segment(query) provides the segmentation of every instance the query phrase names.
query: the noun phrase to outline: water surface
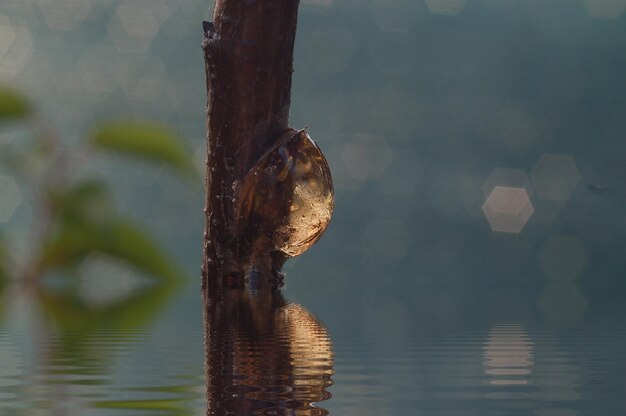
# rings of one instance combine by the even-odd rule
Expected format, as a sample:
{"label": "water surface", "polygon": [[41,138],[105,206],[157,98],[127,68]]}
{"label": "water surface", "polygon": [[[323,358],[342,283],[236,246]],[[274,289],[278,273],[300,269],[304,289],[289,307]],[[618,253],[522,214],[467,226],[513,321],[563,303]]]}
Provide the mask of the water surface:
{"label": "water surface", "polygon": [[5,320],[0,330],[0,409],[4,414],[185,415],[327,415],[553,415],[623,415],[626,405],[622,392],[626,342],[626,331],[615,326],[596,327],[579,325],[557,328],[518,322],[500,322],[473,328],[399,333],[377,326],[347,338],[338,333],[335,337],[311,311],[278,295],[266,296],[236,293],[210,308],[205,331],[194,325],[166,323],[175,318],[176,308],[166,309],[157,321],[120,325],[91,322],[94,326],[73,326],[33,313],[25,317]]}

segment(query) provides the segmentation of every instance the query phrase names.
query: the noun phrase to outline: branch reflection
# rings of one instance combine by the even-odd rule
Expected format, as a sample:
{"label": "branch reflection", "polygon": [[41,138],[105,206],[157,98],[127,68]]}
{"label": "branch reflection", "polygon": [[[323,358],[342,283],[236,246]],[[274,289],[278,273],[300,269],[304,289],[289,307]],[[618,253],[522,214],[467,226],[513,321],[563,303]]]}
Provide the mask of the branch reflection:
{"label": "branch reflection", "polygon": [[291,415],[314,416],[327,415],[328,411],[314,404],[329,399],[332,395],[325,389],[332,384],[333,364],[332,344],[327,330],[313,315],[301,306],[285,300],[279,291],[259,290],[254,293],[237,289],[227,289],[220,296],[206,299],[205,334],[207,382],[208,415]]}

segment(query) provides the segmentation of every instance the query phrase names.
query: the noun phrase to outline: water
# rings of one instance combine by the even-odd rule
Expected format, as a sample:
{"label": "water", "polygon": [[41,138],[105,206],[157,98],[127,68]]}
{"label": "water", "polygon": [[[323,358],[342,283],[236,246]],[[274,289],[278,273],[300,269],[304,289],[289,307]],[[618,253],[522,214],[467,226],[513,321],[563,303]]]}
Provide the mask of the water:
{"label": "water", "polygon": [[[517,415],[550,416],[625,414],[626,255],[626,152],[623,145],[626,128],[626,13],[623,0],[393,0],[301,0],[293,75],[291,126],[308,129],[325,154],[332,172],[336,202],[332,221],[320,242],[286,264],[285,298],[316,316],[291,322],[327,328],[315,342],[333,350],[304,367],[307,402],[334,415]],[[145,223],[185,270],[187,287],[140,289],[118,268],[88,259],[77,268],[92,280],[81,282],[80,296],[43,290],[23,293],[0,281],[0,414],[12,415],[203,415],[207,413],[204,327],[198,280],[204,218],[202,188],[190,188],[162,170],[118,159],[92,158],[82,150],[94,124],[114,118],[140,117],[161,120],[184,135],[199,167],[206,158],[204,66],[200,44],[211,1],[108,0],[1,0],[0,5],[0,81],[30,94],[41,117],[52,122],[65,141],[68,172],[107,178],[121,213]],[[242,398],[247,407],[295,407],[295,359],[308,351],[291,345],[292,329],[267,340],[235,318],[226,320],[212,347],[215,359],[228,354],[228,345],[239,347],[237,362],[254,356],[272,383],[228,366],[216,374],[238,389],[247,381],[266,384],[260,398]],[[22,179],[1,168],[0,228],[12,256],[22,260],[29,251],[36,195]],[[32,132],[17,125],[0,128],[0,146],[28,143]],[[210,396],[227,407],[228,388]],[[255,350],[233,340],[257,340]]]}
{"label": "water", "polygon": [[210,301],[206,332],[206,342],[208,415],[236,414],[240,415],[255,414],[270,415],[287,414],[310,415],[326,415],[327,411],[316,405],[330,397],[327,387],[332,384],[333,364],[332,344],[326,328],[309,312],[300,305],[289,303],[280,295],[258,292],[253,295],[234,290],[225,294],[224,299]]}
{"label": "water", "polygon": [[[0,329],[0,414],[181,415],[333,415],[537,415],[541,416],[588,415],[623,415],[626,403],[622,393],[626,340],[624,328],[574,326],[558,330],[513,322],[502,322],[478,328],[430,333],[405,333],[402,340],[374,332],[362,333],[352,339],[334,343],[332,333],[308,310],[279,296],[250,295],[233,292],[212,311],[206,333],[207,349],[203,351],[203,332],[196,327],[164,325],[162,320],[143,326],[101,326],[90,328],[63,328],[50,322],[19,326],[3,325]],[[204,358],[209,364],[207,374],[203,365]]]}

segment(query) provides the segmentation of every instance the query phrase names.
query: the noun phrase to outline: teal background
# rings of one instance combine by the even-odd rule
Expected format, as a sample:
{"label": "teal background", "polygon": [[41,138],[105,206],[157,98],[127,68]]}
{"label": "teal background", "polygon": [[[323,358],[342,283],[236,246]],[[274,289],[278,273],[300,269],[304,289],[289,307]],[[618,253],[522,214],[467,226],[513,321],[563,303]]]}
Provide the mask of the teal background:
{"label": "teal background", "polygon": [[[295,52],[291,123],[296,129],[306,126],[326,155],[335,179],[336,209],[330,228],[315,248],[286,264],[286,297],[305,306],[325,324],[337,349],[335,398],[323,405],[336,414],[515,414],[562,415],[583,414],[624,414],[623,373],[626,217],[626,0],[302,0]],[[112,386],[149,386],[148,375],[184,379],[195,401],[181,400],[188,412],[202,414],[202,313],[199,274],[203,220],[203,189],[190,187],[164,170],[123,159],[85,156],[84,140],[94,123],[115,118],[149,118],[164,121],[183,135],[198,167],[204,160],[205,91],[201,20],[209,18],[210,1],[189,0],[2,0],[0,7],[0,83],[23,89],[66,140],[66,152],[75,172],[110,179],[121,211],[147,225],[187,272],[189,283],[160,307],[132,341],[122,340],[123,351],[98,371]],[[536,372],[535,386],[559,373],[576,394],[565,407],[551,406],[564,399],[529,395],[530,400],[548,401],[549,407],[497,407],[486,399],[443,412],[437,394],[403,382],[384,360],[427,340],[438,347],[451,339],[486,339],[494,324],[515,323],[537,339],[534,352],[564,350],[581,362],[566,368]],[[39,393],[17,393],[0,407],[42,409],[61,405],[52,398],[33,400],[49,384],[38,379],[46,330],[54,340],[56,327],[32,300],[4,293],[0,353],[0,387],[17,374],[28,374],[18,385]],[[85,295],[103,302],[125,296],[136,278],[106,260],[95,258],[85,264]],[[18,181],[19,192],[0,194],[0,207],[18,205],[1,227],[10,236],[15,256],[28,251],[32,237],[24,232],[33,219],[33,194]],[[512,202],[519,228],[516,233],[494,231],[489,202],[494,186],[514,187],[520,199]],[[368,346],[361,365],[375,381],[372,394],[350,401],[363,385],[342,376],[356,370],[347,365],[354,344]],[[482,375],[480,346],[471,358],[478,369],[450,366],[427,370],[441,375],[444,390],[452,393],[459,368]],[[1,129],[0,143],[17,143],[29,134],[26,129]],[[76,399],[77,408],[94,404],[89,397]],[[149,363],[156,358],[162,367],[157,371]]]}

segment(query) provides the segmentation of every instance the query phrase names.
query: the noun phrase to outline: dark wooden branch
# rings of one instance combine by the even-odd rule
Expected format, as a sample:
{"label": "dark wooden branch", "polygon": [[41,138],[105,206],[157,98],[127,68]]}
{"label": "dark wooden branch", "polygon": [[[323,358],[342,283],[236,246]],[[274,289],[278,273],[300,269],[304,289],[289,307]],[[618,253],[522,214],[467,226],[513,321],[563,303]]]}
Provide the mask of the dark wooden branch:
{"label": "dark wooden branch", "polygon": [[208,99],[207,106],[207,137],[208,147],[205,215],[206,219],[202,279],[203,291],[218,291],[225,285],[240,285],[243,281],[242,258],[249,254],[244,251],[234,228],[234,200],[237,186],[255,163],[288,129],[294,42],[299,0],[216,0],[213,23],[205,22],[203,46],[205,59]]}

